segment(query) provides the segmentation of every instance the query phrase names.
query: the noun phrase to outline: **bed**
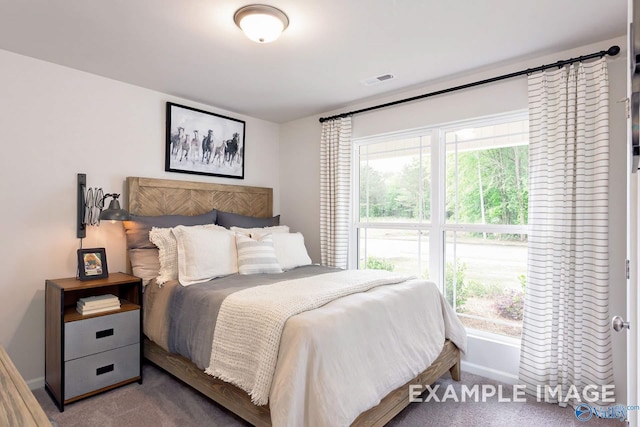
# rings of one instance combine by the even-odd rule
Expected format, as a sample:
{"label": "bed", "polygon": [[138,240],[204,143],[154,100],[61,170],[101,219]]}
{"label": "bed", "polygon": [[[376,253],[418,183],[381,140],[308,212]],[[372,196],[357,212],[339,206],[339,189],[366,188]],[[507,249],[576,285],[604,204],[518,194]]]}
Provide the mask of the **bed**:
{"label": "bed", "polygon": [[[267,218],[273,215],[272,189],[255,187],[129,177],[127,181],[127,193],[129,210],[132,214],[149,216],[164,215],[198,215],[209,211],[213,208],[242,215]],[[186,357],[169,351],[166,343],[146,338],[144,344],[144,355],[146,359],[188,384],[208,397],[255,426],[272,426],[271,404],[256,406],[247,392],[229,383],[208,375],[193,361]],[[409,404],[409,385],[429,385],[448,371],[454,380],[460,380],[460,349],[447,339],[443,340],[439,354],[428,367],[404,383],[390,390],[376,405],[365,410],[353,421],[352,425],[383,426]],[[147,313],[153,307],[145,306],[145,318]]]}

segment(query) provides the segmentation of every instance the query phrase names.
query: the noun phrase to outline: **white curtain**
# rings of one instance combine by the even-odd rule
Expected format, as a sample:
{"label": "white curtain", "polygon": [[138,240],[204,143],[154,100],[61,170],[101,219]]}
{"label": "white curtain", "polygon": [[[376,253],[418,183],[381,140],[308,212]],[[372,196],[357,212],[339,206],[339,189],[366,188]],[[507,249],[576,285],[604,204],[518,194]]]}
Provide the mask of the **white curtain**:
{"label": "white curtain", "polygon": [[[609,324],[608,235],[609,99],[607,68],[605,58],[588,64],[579,63],[562,69],[538,73],[529,77],[530,165],[529,222],[530,227],[528,265],[520,366],[520,378],[530,393],[549,385],[553,390],[560,385],[564,397],[573,385],[582,397],[583,388],[590,384],[600,385],[614,384]],[[550,400],[574,406],[578,400],[561,398]]]}
{"label": "white curtain", "polygon": [[320,214],[321,263],[326,266],[346,268],[348,259],[349,226],[351,195],[351,116],[323,122],[322,127],[320,165],[321,190],[320,195]]}

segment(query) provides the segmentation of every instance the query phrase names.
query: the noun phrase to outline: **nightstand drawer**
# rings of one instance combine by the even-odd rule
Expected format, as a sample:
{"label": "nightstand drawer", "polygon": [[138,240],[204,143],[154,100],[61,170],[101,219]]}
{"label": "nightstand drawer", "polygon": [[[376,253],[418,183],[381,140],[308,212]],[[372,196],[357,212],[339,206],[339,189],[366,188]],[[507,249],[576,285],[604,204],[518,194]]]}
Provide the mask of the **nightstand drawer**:
{"label": "nightstand drawer", "polygon": [[65,323],[64,361],[67,361],[93,354],[140,342],[140,314],[139,310],[124,312]]}
{"label": "nightstand drawer", "polygon": [[140,376],[140,343],[76,359],[65,363],[65,383],[64,400],[70,399],[135,377]]}

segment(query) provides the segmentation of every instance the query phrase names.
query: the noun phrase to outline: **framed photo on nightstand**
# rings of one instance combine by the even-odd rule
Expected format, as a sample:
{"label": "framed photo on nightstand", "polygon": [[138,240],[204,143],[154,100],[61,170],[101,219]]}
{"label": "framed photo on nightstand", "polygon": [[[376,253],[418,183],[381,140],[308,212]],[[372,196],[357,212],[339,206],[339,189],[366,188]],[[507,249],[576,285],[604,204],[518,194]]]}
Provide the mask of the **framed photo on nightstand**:
{"label": "framed photo on nightstand", "polygon": [[78,249],[77,253],[78,255],[78,278],[81,280],[89,280],[108,277],[108,272],[106,252],[105,248],[88,248],[86,249]]}

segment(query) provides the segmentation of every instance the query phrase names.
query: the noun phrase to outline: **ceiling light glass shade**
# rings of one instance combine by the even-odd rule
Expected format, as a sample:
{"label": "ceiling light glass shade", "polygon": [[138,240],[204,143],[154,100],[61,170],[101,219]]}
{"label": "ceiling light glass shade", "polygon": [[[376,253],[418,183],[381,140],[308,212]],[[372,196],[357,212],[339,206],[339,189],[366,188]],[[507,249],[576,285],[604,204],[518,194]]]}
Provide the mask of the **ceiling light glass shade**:
{"label": "ceiling light glass shade", "polygon": [[241,28],[248,38],[259,43],[268,43],[276,40],[287,27],[289,23],[288,17],[279,9],[266,5],[248,5],[235,12],[234,19],[236,25]]}
{"label": "ceiling light glass shade", "polygon": [[101,212],[98,219],[102,220],[121,221],[130,220],[130,216],[128,212],[120,207],[119,201],[114,198],[110,202],[109,207]]}

